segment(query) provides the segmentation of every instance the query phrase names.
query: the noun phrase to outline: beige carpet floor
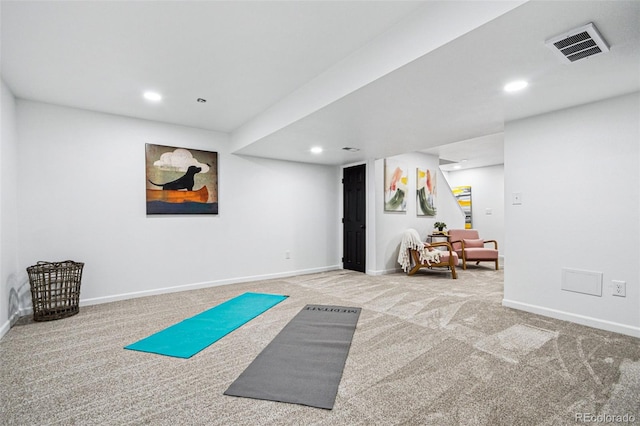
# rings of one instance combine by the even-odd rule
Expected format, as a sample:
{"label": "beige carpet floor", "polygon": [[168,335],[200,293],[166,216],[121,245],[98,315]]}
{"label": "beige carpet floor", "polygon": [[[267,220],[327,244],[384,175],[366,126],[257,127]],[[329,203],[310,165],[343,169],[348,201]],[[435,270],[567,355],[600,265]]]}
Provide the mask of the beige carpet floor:
{"label": "beige carpet floor", "polygon": [[[581,425],[581,419],[606,420],[597,424],[614,424],[625,416],[640,424],[640,339],[594,329],[501,307],[503,274],[482,266],[460,271],[458,281],[443,273],[424,270],[411,278],[402,273],[374,277],[345,270],[204,289],[129,300],[81,308],[79,314],[62,320],[38,323],[22,318],[0,341],[1,425],[490,425]],[[363,307],[333,410],[227,396],[222,393],[298,311],[309,303]],[[188,360],[126,350],[122,347],[247,291],[287,294],[289,298]]]}

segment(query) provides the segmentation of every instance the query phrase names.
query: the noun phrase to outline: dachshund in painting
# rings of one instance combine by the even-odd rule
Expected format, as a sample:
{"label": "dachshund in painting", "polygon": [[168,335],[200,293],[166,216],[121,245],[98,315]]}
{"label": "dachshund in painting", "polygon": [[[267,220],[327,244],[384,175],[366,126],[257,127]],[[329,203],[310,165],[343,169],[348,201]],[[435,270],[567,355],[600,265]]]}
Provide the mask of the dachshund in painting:
{"label": "dachshund in painting", "polygon": [[184,175],[173,181],[162,184],[158,184],[153,182],[149,180],[150,183],[156,186],[162,187],[163,190],[180,190],[185,189],[192,192],[194,184],[194,176],[202,170],[202,168],[194,166],[189,166],[188,170]]}

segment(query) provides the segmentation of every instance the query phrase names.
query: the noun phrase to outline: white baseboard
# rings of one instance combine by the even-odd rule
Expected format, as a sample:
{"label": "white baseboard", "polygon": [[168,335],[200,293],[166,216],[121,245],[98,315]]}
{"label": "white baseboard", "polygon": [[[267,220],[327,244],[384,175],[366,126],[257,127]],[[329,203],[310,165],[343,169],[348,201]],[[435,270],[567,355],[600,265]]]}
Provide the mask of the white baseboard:
{"label": "white baseboard", "polygon": [[278,273],[239,277],[213,281],[189,284],[178,286],[155,289],[107,296],[87,299],[81,299],[79,305],[82,306],[87,306],[142,297],[206,288],[232,284],[250,282],[273,279],[331,271],[341,269],[340,265],[331,265],[331,266]]}
{"label": "white baseboard", "polygon": [[10,322],[8,319],[0,328],[0,339],[9,331],[10,327]]}
{"label": "white baseboard", "polygon": [[16,313],[10,317],[9,318],[0,328],[0,339],[8,332],[14,322],[17,321],[20,316],[22,316],[22,313]]}
{"label": "white baseboard", "polygon": [[400,267],[399,269],[395,269],[377,270],[367,270],[366,273],[368,275],[376,276],[390,274],[401,272],[403,272],[403,271]]}
{"label": "white baseboard", "polygon": [[[289,277],[330,271],[342,269],[340,265],[333,265],[324,267],[278,273],[249,276],[225,279],[221,280],[190,284],[180,286],[168,287],[150,290],[112,295],[86,299],[80,299],[79,304],[80,307],[100,304],[148,296],[212,287],[233,284]],[[0,340],[10,329],[13,318],[9,318],[0,328]],[[31,306],[22,308],[16,316],[20,317],[33,314],[33,310]]]}
{"label": "white baseboard", "polygon": [[640,327],[617,323],[600,319],[548,308],[524,303],[511,300],[503,299],[502,304],[503,306],[537,314],[553,318],[567,321],[595,328],[618,333],[640,338]]}

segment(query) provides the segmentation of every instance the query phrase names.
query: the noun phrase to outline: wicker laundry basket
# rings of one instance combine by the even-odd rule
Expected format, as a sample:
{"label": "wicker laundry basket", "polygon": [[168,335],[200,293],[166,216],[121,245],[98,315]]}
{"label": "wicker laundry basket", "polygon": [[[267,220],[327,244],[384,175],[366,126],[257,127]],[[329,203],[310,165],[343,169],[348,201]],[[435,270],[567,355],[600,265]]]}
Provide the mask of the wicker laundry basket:
{"label": "wicker laundry basket", "polygon": [[68,260],[61,262],[45,262],[41,261],[34,265],[27,268],[30,283],[33,307],[33,321],[45,321],[59,319],[74,315],[79,312],[79,300],[81,279],[84,263]]}

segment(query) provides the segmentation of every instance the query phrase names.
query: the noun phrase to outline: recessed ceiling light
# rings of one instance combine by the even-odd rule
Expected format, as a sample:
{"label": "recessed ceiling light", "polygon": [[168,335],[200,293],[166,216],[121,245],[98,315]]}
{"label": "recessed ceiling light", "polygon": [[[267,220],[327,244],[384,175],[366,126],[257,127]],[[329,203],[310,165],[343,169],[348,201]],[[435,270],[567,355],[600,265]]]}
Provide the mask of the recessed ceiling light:
{"label": "recessed ceiling light", "polygon": [[159,101],[163,98],[162,97],[159,93],[155,92],[151,92],[149,91],[144,93],[144,98],[151,101]]}
{"label": "recessed ceiling light", "polygon": [[504,90],[507,92],[515,92],[523,89],[527,87],[529,83],[523,80],[517,80],[519,81],[514,81],[509,83],[504,86]]}
{"label": "recessed ceiling light", "polygon": [[323,149],[320,147],[312,147],[310,151],[314,154],[319,154],[323,152]]}
{"label": "recessed ceiling light", "polygon": [[208,101],[205,99],[201,98],[197,98],[197,102],[200,103],[205,103]]}
{"label": "recessed ceiling light", "polygon": [[461,165],[459,164],[457,164],[453,166],[453,169],[460,169],[461,167]]}

